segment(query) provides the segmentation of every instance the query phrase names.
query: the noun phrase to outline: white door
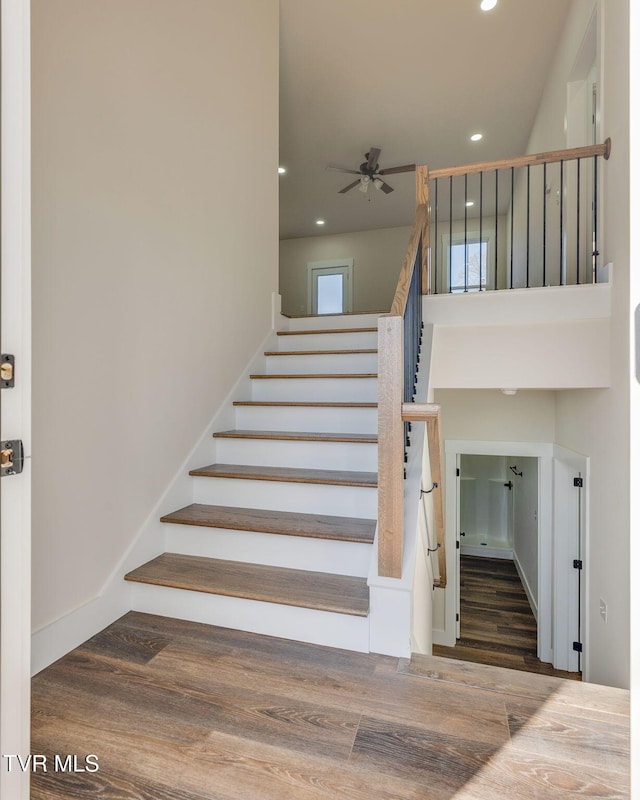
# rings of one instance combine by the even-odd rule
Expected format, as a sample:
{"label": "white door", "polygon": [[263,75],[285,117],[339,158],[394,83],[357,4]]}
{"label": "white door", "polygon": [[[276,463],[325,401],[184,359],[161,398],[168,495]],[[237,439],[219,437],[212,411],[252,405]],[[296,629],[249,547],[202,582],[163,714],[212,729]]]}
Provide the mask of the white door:
{"label": "white door", "polygon": [[[1,141],[1,267],[0,346],[2,353],[15,355],[15,385],[0,390],[0,431],[6,464],[9,457],[6,441],[21,439],[27,456],[30,452],[30,172],[29,110],[30,98],[29,73],[29,0],[1,0],[1,89],[2,101],[0,115]],[[5,800],[27,800],[29,793],[29,775],[16,768],[16,759],[7,759],[7,755],[21,755],[24,760],[30,751],[29,720],[30,655],[30,463],[27,457],[23,473],[0,477],[1,508],[0,513],[0,796]]]}
{"label": "white door", "polygon": [[578,672],[583,669],[583,657],[586,650],[585,631],[586,562],[584,556],[586,548],[586,501],[587,465],[585,457],[566,454],[553,459],[554,489],[554,595],[555,605],[553,643],[553,664],[556,669]]}

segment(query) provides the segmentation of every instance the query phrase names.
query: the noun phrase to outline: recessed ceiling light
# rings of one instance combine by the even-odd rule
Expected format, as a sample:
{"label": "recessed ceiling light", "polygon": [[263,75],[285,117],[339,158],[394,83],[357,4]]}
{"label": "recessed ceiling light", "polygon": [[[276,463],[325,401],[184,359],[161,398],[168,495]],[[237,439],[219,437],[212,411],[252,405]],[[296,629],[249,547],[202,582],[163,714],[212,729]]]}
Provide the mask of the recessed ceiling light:
{"label": "recessed ceiling light", "polygon": [[317,219],[316,222],[317,225],[321,226],[325,225],[325,220],[323,219]]}
{"label": "recessed ceiling light", "polygon": [[486,11],[492,10],[497,4],[497,0],[482,0],[481,4],[480,5],[481,10]]}
{"label": "recessed ceiling light", "polygon": [[278,174],[285,174],[287,170],[286,169],[285,167],[279,166],[278,169]]}
{"label": "recessed ceiling light", "polygon": [[471,141],[476,142],[482,140],[483,136],[483,134],[479,133],[474,133],[476,134],[471,135],[470,139]]}
{"label": "recessed ceiling light", "polygon": [[474,206],[474,201],[467,201],[466,204],[467,207],[471,207]]}

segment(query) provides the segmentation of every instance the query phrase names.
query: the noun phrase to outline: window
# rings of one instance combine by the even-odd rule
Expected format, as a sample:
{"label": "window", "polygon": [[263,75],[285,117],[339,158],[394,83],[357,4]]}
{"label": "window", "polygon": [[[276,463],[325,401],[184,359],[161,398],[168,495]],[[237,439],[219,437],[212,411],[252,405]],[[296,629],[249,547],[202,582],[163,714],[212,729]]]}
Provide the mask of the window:
{"label": "window", "polygon": [[465,240],[464,233],[454,233],[450,239],[448,235],[442,235],[442,244],[444,275],[444,283],[451,293],[472,292],[483,291],[487,289],[487,268],[493,261],[494,235],[490,232],[482,235],[482,241],[478,231],[469,231]]}
{"label": "window", "polygon": [[352,311],[352,293],[353,259],[343,259],[337,260],[307,263],[308,282],[308,313],[313,314],[337,314]]}

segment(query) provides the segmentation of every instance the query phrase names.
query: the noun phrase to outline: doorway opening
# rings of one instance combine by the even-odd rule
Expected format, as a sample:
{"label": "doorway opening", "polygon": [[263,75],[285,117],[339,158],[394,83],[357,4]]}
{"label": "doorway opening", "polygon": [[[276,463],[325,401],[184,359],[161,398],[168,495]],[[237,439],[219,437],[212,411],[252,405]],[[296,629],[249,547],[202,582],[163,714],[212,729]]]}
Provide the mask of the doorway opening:
{"label": "doorway opening", "polygon": [[[505,644],[518,648],[514,635],[518,625],[529,631],[529,642],[521,655],[521,662],[501,665],[553,674],[553,670],[583,674],[588,681],[587,612],[584,601],[587,575],[582,555],[587,552],[588,524],[587,492],[588,458],[551,443],[446,440],[445,445],[447,544],[447,567],[452,579],[433,599],[433,632],[434,654],[471,660],[470,653],[455,648],[465,636],[465,610],[480,608],[479,600],[490,601],[489,619],[470,621],[476,640],[483,627],[501,634]],[[487,588],[499,573],[509,574],[506,585]],[[465,599],[464,590],[474,588],[485,596]],[[512,615],[519,612],[530,614],[529,621]],[[499,642],[492,643],[488,649],[500,652]],[[440,652],[440,646],[452,652]]]}
{"label": "doorway opening", "polygon": [[309,314],[314,315],[347,313],[352,311],[353,259],[333,260],[307,263],[308,309]]}

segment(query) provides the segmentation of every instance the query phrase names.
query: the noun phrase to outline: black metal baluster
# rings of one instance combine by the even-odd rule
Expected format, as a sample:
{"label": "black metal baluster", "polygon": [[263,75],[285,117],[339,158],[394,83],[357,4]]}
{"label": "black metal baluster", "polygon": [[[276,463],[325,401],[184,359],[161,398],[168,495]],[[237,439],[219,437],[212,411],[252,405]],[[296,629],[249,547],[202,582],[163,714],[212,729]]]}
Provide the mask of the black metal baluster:
{"label": "black metal baluster", "polygon": [[577,158],[577,177],[576,181],[577,189],[577,197],[576,238],[576,283],[580,285],[580,171],[581,159]]}
{"label": "black metal baluster", "polygon": [[526,288],[529,288],[529,273],[530,251],[530,165],[527,165],[527,209],[526,232]]}
{"label": "black metal baluster", "polygon": [[434,232],[434,293],[438,294],[438,273],[439,269],[438,256],[438,179],[435,179],[435,209]]}
{"label": "black metal baluster", "polygon": [[597,154],[594,158],[594,183],[593,210],[593,263],[592,267],[593,275],[592,281],[597,284],[598,276],[597,270],[599,253],[598,250],[598,157]]}
{"label": "black metal baluster", "polygon": [[453,176],[450,176],[449,181],[450,206],[449,211],[449,293],[452,293],[452,227],[453,205]]}
{"label": "black metal baluster", "polygon": [[564,232],[563,228],[564,224],[563,203],[564,197],[564,160],[560,160],[560,200],[559,204],[560,208],[560,252],[559,275],[559,280],[558,285],[563,285],[563,269],[564,247],[563,248],[564,240]]}
{"label": "black metal baluster", "polygon": [[468,292],[468,254],[467,231],[467,219],[468,213],[467,202],[468,194],[467,190],[468,186],[468,175],[465,173],[464,180],[464,256],[465,260],[464,269],[464,293]]}
{"label": "black metal baluster", "polygon": [[483,206],[483,173],[480,171],[480,187],[479,210],[480,219],[479,226],[479,244],[478,242],[480,264],[479,271],[479,291],[482,291],[483,258],[482,237],[482,228]]}
{"label": "black metal baluster", "polygon": [[547,180],[547,163],[545,162],[543,166],[543,231],[542,254],[542,286],[546,286],[546,202]]}
{"label": "black metal baluster", "polygon": [[495,230],[494,253],[494,289],[498,290],[498,179],[499,177],[497,168],[495,171]]}
{"label": "black metal baluster", "polygon": [[510,288],[513,288],[513,259],[514,243],[513,239],[514,229],[514,217],[515,213],[514,202],[514,167],[511,167],[511,240],[510,263]]}

